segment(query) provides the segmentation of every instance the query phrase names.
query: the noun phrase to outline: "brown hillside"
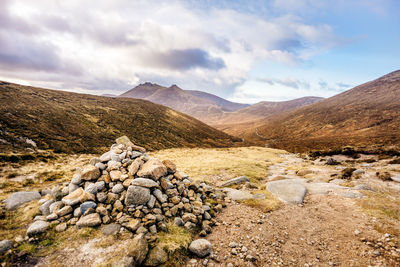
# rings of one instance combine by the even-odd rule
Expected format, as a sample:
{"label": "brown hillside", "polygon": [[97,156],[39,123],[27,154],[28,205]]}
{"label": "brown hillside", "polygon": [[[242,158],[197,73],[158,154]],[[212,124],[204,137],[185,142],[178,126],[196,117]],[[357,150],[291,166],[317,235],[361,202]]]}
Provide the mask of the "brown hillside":
{"label": "brown hillside", "polygon": [[163,87],[159,85],[150,83],[144,83],[120,95],[119,97],[144,99],[159,104],[166,106],[187,114],[207,123],[213,122],[217,118],[221,117],[226,111],[234,111],[249,105],[231,102],[211,94],[203,92],[184,90],[175,85],[168,87]]}
{"label": "brown hillside", "polygon": [[175,111],[166,107],[142,100],[122,98],[113,98],[51,90],[25,86],[0,81],[0,151],[18,150],[18,145],[27,145],[22,138],[29,138],[35,141],[39,148],[71,153],[75,152],[98,153],[105,146],[112,144],[115,138],[126,134],[132,141],[149,149],[156,149],[178,147],[191,147],[202,146],[206,147],[225,146],[231,146],[236,139],[211,127],[191,117]]}
{"label": "brown hillside", "polygon": [[263,143],[267,143],[273,146],[288,149],[294,151],[303,151],[315,149],[326,149],[350,145],[360,147],[376,146],[381,147],[395,145],[399,145],[400,139],[400,71],[396,71],[373,81],[363,84],[343,93],[286,114],[282,114],[270,119],[261,126],[257,127],[258,135],[255,133],[255,129],[249,130],[244,136],[248,139],[258,140]]}

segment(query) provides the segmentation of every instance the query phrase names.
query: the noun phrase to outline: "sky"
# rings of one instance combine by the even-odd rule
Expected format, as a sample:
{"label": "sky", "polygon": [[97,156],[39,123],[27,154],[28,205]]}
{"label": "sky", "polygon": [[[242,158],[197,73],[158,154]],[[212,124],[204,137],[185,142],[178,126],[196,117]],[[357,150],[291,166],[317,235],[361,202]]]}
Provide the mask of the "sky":
{"label": "sky", "polygon": [[396,70],[400,69],[400,0],[256,0],[252,1],[236,0],[172,0],[168,1],[148,0],[67,0],[0,0],[0,80],[47,88],[94,94],[120,94],[144,82],[151,82],[166,86],[176,84],[183,89],[205,91],[236,102],[251,103],[262,101],[282,101],[307,96],[329,97]]}

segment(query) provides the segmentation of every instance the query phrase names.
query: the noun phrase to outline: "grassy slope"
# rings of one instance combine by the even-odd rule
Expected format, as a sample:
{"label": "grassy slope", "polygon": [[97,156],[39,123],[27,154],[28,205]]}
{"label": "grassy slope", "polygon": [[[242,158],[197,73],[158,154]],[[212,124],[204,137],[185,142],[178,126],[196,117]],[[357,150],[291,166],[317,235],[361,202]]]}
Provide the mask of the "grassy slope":
{"label": "grassy slope", "polygon": [[309,106],[304,107],[292,112],[276,116],[258,127],[258,133],[265,138],[255,135],[254,131],[247,131],[244,139],[258,140],[263,143],[292,151],[305,151],[315,149],[328,149],[350,145],[360,147],[368,147],[373,146],[377,148],[400,144],[400,135],[398,130],[400,126],[400,71],[397,71],[343,93]]}
{"label": "grassy slope", "polygon": [[[123,98],[113,98],[88,95],[23,86],[4,82],[0,82],[0,138],[16,144],[16,137],[27,137],[34,140],[40,149],[53,149],[60,152],[98,153],[102,148],[107,147],[113,143],[116,137],[126,135],[134,142],[149,149],[157,149],[177,147],[194,147],[198,146],[213,147],[229,146],[233,144],[234,138],[211,127],[191,117],[175,111],[166,107],[142,100]],[[0,151],[6,152],[15,149],[4,143],[0,142]]]}

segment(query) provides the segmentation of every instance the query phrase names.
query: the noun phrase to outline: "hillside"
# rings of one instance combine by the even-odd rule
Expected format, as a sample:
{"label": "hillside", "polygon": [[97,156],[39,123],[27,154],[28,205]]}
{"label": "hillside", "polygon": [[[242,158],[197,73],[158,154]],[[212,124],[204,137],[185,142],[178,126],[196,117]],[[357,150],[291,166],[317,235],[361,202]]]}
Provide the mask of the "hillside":
{"label": "hillside", "polygon": [[275,102],[263,101],[239,110],[232,112],[227,112],[222,115],[219,119],[214,122],[210,124],[220,129],[226,128],[228,125],[235,124],[240,121],[242,125],[244,123],[255,122],[264,119],[272,115],[281,113],[289,111],[308,105],[315,103],[323,99],[324,98],[318,97],[313,97],[304,97],[292,100],[286,101]]}
{"label": "hillside", "polygon": [[122,135],[127,135],[136,145],[142,145],[151,150],[156,149],[178,147],[199,147],[231,146],[235,138],[219,131],[189,116],[180,113],[166,107],[142,100],[123,98],[113,98],[81,94],[23,86],[6,82],[0,82],[0,143],[0,151],[7,152],[28,146],[32,147],[26,138],[33,140],[39,149],[52,149],[56,151],[70,153],[74,152],[99,153],[105,145],[112,144],[115,138]]}
{"label": "hillside", "polygon": [[169,87],[165,87],[147,82],[139,85],[136,87],[120,95],[120,97],[129,98],[135,98],[148,100],[152,102],[166,106],[187,114],[205,122],[210,123],[224,114],[224,112],[228,112],[235,111],[249,105],[231,102],[217,96],[203,92],[184,90],[175,85]]}
{"label": "hillside", "polygon": [[326,149],[351,145],[359,147],[367,147],[372,145],[380,147],[394,145],[398,145],[400,141],[400,134],[398,130],[400,126],[400,71],[396,71],[377,79],[363,84],[343,93],[286,114],[277,115],[257,127],[258,137],[254,131],[248,131],[244,136],[248,139],[258,140],[263,143],[293,151],[305,151],[315,149]]}

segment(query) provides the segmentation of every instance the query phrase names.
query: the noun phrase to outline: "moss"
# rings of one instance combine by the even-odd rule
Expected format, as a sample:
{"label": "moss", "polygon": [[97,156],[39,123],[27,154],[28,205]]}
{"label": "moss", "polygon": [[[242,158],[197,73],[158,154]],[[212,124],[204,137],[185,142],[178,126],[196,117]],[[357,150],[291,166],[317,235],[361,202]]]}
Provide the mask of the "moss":
{"label": "moss", "polygon": [[24,243],[20,245],[17,248],[18,251],[23,252],[30,254],[31,254],[35,253],[37,249],[37,245],[29,243]]}

